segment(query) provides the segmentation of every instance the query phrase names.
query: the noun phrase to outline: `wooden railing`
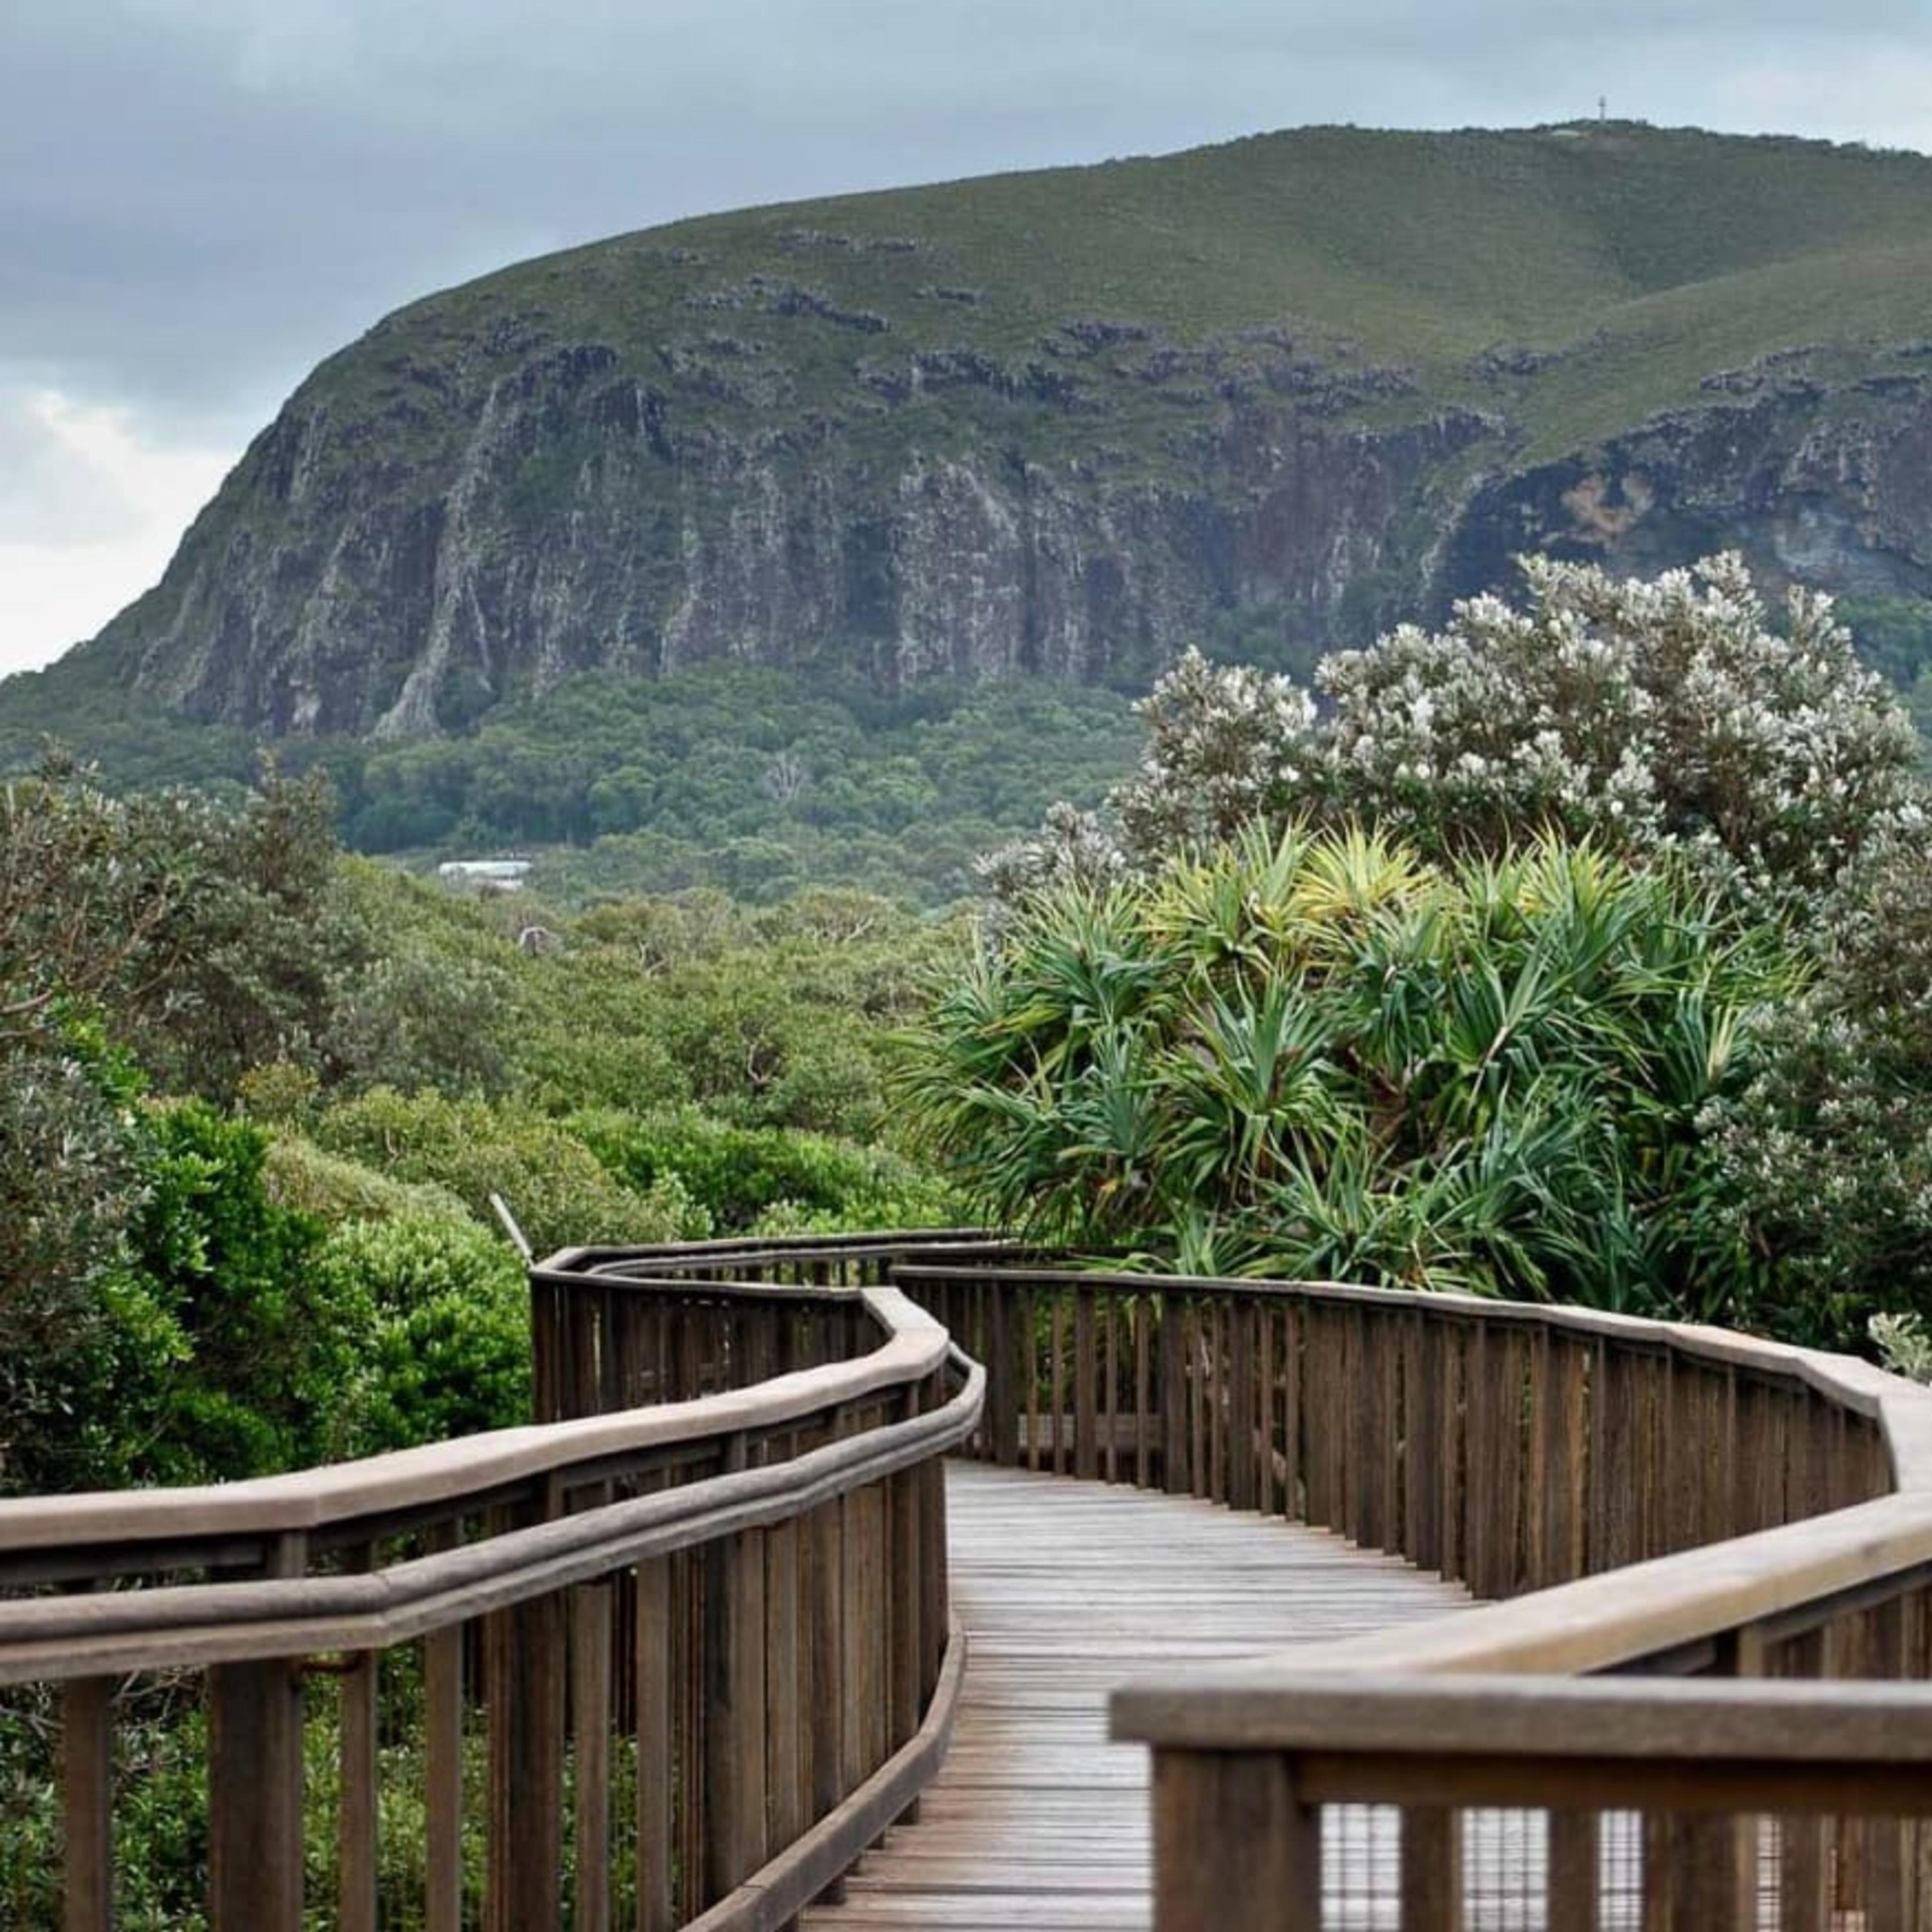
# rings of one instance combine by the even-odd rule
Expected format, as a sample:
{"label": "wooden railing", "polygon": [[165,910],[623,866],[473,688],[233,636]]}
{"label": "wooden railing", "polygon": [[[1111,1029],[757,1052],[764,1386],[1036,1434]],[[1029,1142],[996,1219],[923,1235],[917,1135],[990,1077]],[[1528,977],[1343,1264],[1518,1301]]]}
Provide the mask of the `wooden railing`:
{"label": "wooden railing", "polygon": [[1448,1932],[1476,1927],[1881,1931],[1931,1925],[1932,1630],[1932,1394],[1853,1362],[1712,1330],[1568,1310],[1335,1287],[1111,1276],[932,1257],[902,1264],[893,1276],[986,1366],[988,1400],[970,1451],[992,1461],[1159,1488],[1322,1526],[1466,1582],[1492,1604],[1417,1628],[1124,1688],[1112,1700],[1114,1734],[1152,1746],[1160,1932],[1312,1932],[1323,1924]]}
{"label": "wooden railing", "polygon": [[[943,1752],[964,1654],[948,1632],[941,1458],[976,1426],[984,1381],[934,1322],[886,1285],[759,1288],[660,1275],[651,1253],[574,1251],[533,1272],[538,1387],[553,1413],[562,1389],[598,1393],[572,1418],[335,1467],[208,1489],[0,1502],[0,1685],[40,1687],[25,1718],[56,1724],[62,1862],[56,1887],[13,1872],[3,1892],[16,1920],[102,1932],[115,1922],[116,1814],[149,1810],[137,1776],[115,1778],[118,1724],[164,1693],[178,1730],[205,1699],[207,1916],[218,1932],[291,1932],[308,1922],[540,1932],[550,1928],[777,1927],[827,1888],[916,1798]],[[332,1815],[320,1860],[309,1780]],[[882,1268],[841,1264],[836,1278],[878,1280]]]}
{"label": "wooden railing", "polygon": [[[780,1926],[912,1804],[942,1749],[963,1648],[946,1637],[941,1453],[1158,1489],[1318,1525],[1466,1581],[1485,1605],[1420,1628],[1123,1688],[1114,1730],[1152,1747],[1160,1928],[1932,1928],[1932,1395],[1850,1362],[1707,1330],[1451,1297],[1109,1274],[958,1234],[574,1252],[532,1272],[538,1426],[358,1465],[198,1493],[32,1500],[0,1509],[0,1682],[59,1685],[68,1924],[109,1923],[113,1733],[126,1673],[207,1685],[212,1917],[220,1928],[292,1928],[306,1900],[338,1924],[514,1926]],[[304,1736],[337,1789],[325,1883],[302,1871]]]}

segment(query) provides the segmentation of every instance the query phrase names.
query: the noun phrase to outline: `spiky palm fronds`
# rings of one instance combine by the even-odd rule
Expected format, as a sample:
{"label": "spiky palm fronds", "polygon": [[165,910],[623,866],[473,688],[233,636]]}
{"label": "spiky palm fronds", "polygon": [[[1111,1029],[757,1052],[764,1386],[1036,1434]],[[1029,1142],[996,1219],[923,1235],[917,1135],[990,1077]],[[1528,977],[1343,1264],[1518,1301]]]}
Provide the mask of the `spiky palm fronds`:
{"label": "spiky palm fronds", "polygon": [[1776,934],[1739,926],[1666,866],[1640,872],[1600,849],[1540,837],[1517,851],[1439,867],[1378,834],[1251,832],[1138,883],[1072,890],[1038,902],[950,989],[913,1045],[906,1092],[932,1141],[989,1210],[1013,1224],[1141,1247],[1206,1272],[1272,1270],[1706,1313],[1739,1262],[1709,1204],[1715,1166],[1697,1126],[1700,1109],[1748,1075],[1760,1017],[1792,982]]}

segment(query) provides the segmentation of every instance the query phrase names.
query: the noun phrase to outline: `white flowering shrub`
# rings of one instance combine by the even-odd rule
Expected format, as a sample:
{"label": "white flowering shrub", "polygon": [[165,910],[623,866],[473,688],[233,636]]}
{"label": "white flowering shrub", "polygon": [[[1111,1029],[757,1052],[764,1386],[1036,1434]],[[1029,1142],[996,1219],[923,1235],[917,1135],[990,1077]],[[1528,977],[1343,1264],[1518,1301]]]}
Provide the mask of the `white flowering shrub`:
{"label": "white flowering shrub", "polygon": [[1346,816],[1371,820],[1431,851],[1498,850],[1542,830],[1557,830],[1634,854],[1675,846],[1749,894],[1816,892],[1828,884],[1876,828],[1916,813],[1917,740],[1882,680],[1860,667],[1826,596],[1794,590],[1775,628],[1741,558],[1726,554],[1648,580],[1614,578],[1596,566],[1526,557],[1521,607],[1486,596],[1461,603],[1442,633],[1403,626],[1366,649],[1330,655],[1316,674],[1324,705],[1289,679],[1215,667],[1190,652],[1142,705],[1148,743],[1141,771],[1113,800],[1130,851],[1142,863],[1193,840],[1226,836],[1246,819]]}
{"label": "white flowering shrub", "polygon": [[1192,648],[1137,707],[1148,732],[1142,764],[1135,779],[1110,798],[1132,850],[1143,860],[1210,839],[1227,838],[1252,820],[1280,819],[1309,802],[1310,791],[1322,784],[1328,758],[1314,700],[1291,679],[1240,667],[1215,667]]}
{"label": "white flowering shrub", "polygon": [[1932,1334],[1922,1318],[1916,1315],[1878,1314],[1870,1318],[1868,1334],[1886,1367],[1920,1383],[1932,1384]]}
{"label": "white flowering shrub", "polygon": [[1061,801],[1049,808],[1040,830],[1031,838],[1016,841],[979,859],[974,868],[997,905],[1015,905],[1036,892],[1076,884],[1101,885],[1124,874],[1126,861],[1117,842],[1100,818]]}
{"label": "white flowering shrub", "polygon": [[1738,1239],[1768,1261],[1776,1298],[1763,1311],[1768,1324],[1791,1340],[1855,1346],[1877,1312],[1932,1312],[1932,870],[1919,833],[1894,828],[1871,840],[1798,936],[1814,963],[1810,984],[1769,1019],[1759,1070],[1740,1094],[1710,1108],[1705,1129],[1721,1157],[1724,1184],[1718,1196]]}

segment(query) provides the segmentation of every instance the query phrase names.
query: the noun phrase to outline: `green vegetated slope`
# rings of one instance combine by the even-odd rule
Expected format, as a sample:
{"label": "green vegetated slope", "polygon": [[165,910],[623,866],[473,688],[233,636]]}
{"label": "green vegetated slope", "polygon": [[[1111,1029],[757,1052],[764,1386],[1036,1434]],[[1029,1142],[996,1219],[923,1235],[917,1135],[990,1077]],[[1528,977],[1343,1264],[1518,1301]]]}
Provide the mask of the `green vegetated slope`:
{"label": "green vegetated slope", "polygon": [[957,890],[963,853],[1020,830],[1056,795],[1093,800],[1132,755],[1120,695],[1142,691],[1184,647],[1289,668],[1509,578],[1517,551],[1545,549],[1646,574],[1726,545],[1744,548],[1764,580],[1820,583],[1882,620],[1887,668],[1910,685],[1932,636],[1932,160],[1811,142],[1596,122],[1504,132],[1300,129],[1180,154],[766,208],[685,221],[518,265],[404,308],[314,371],[194,524],[162,584],[56,667],[0,686],[0,763],[19,766],[50,730],[99,759],[111,782],[247,778],[258,740],[334,771],[351,841],[379,851],[630,840],[570,872],[579,886],[768,887],[815,878]]}
{"label": "green vegetated slope", "polygon": [[[798,413],[844,402],[854,384],[849,337],[874,317],[889,323],[893,350],[968,344],[997,355],[1029,356],[1067,322],[1114,320],[1189,342],[1288,321],[1347,336],[1368,356],[1408,363],[1448,392],[1478,392],[1462,364],[1498,343],[1601,350],[1622,342],[1652,351],[1649,406],[1680,400],[1714,365],[1706,347],[1737,358],[1802,340],[1915,332],[1924,326],[1932,161],[1788,138],[1744,139],[1615,123],[1502,132],[1406,133],[1328,128],[1267,135],[1187,153],[780,206],[688,221],[518,266],[401,311],[384,328],[425,346],[468,343],[476,322],[516,309],[560,335],[650,349],[697,315],[770,310],[732,276],[770,274],[775,260],[801,263],[850,318],[848,336],[800,332],[784,345]],[[318,372],[320,394],[367,403],[382,386],[381,365],[352,350]],[[1555,441],[1570,433],[1577,400],[1550,381],[1532,384],[1523,415],[1533,431]],[[1088,380],[1145,380],[1144,371],[1103,365]]]}

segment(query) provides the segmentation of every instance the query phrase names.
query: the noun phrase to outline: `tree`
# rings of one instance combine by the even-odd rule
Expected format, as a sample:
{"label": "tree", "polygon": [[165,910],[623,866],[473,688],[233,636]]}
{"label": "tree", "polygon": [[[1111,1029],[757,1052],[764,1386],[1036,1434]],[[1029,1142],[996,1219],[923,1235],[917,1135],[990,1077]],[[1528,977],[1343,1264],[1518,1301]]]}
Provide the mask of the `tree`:
{"label": "tree", "polygon": [[1130,854],[1142,862],[1198,838],[1224,836],[1252,817],[1278,824],[1299,814],[1370,821],[1430,852],[1497,851],[1542,828],[1630,854],[1675,848],[1747,896],[1816,894],[1827,886],[1877,830],[1917,814],[1918,742],[1883,680],[1860,667],[1826,596],[1794,590],[1775,628],[1740,558],[1725,554],[1647,581],[1615,579],[1596,566],[1526,556],[1522,607],[1488,596],[1460,604],[1443,632],[1402,626],[1366,650],[1331,654],[1316,672],[1324,706],[1289,679],[1214,667],[1191,652],[1142,706],[1148,740],[1140,772],[1113,798]]}
{"label": "tree", "polygon": [[1816,964],[1810,985],[1768,1019],[1764,1055],[1754,1080],[1714,1111],[1709,1123],[1724,1162],[1726,1212],[1776,1287],[1776,1303],[1766,1317],[1790,1339],[1830,1346],[1859,1346],[1874,1313],[1889,1311],[1932,1317],[1932,871],[1920,838],[1894,834],[1870,842],[1803,937]]}

